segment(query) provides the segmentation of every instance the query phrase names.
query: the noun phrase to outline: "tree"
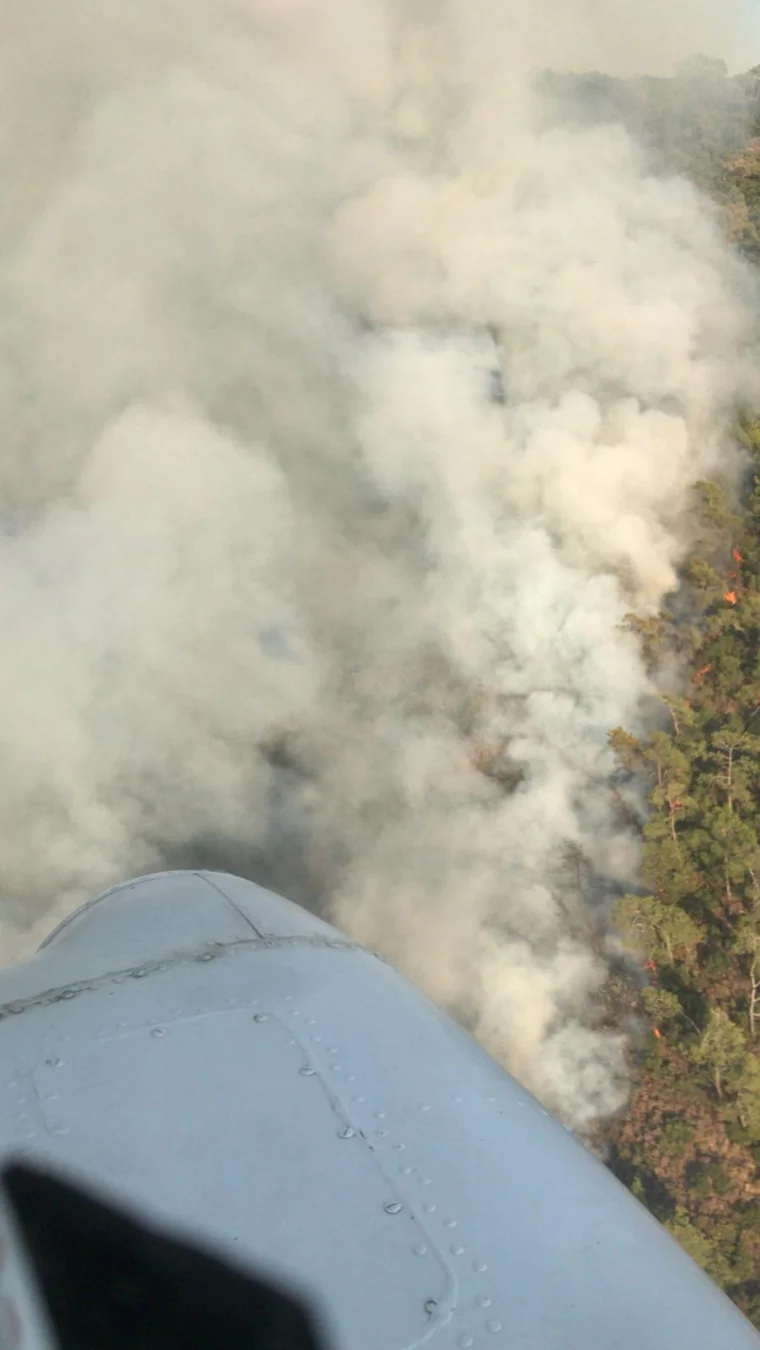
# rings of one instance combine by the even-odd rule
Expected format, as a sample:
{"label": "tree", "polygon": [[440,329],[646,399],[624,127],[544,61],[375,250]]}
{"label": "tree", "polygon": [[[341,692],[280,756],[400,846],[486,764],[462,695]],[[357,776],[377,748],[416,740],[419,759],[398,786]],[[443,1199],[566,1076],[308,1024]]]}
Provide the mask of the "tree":
{"label": "tree", "polygon": [[680,906],[673,904],[667,904],[653,896],[625,895],[616,905],[614,911],[615,922],[630,950],[642,957],[659,962],[666,961],[672,965],[679,959],[687,959],[693,955],[699,943],[704,937],[704,929],[690,918]]}
{"label": "tree", "polygon": [[743,916],[737,925],[734,949],[739,957],[748,958],[743,963],[746,969],[748,985],[747,1004],[747,1011],[750,1040],[755,1041],[757,1028],[758,1006],[760,1002],[760,907],[756,906],[752,912]]}
{"label": "tree", "polygon": [[747,1052],[741,1064],[736,1081],[737,1111],[740,1123],[752,1142],[760,1142],[760,1058],[752,1052]]}
{"label": "tree", "polygon": [[711,58],[699,52],[680,62],[676,68],[676,75],[682,78],[697,79],[726,79],[728,72],[728,68],[725,61],[721,59]]}
{"label": "tree", "polygon": [[691,1056],[695,1063],[709,1069],[717,1096],[722,1100],[725,1086],[740,1075],[744,1067],[746,1038],[741,1028],[734,1024],[723,1009],[712,1007],[708,1024],[697,1044],[691,1048]]}
{"label": "tree", "polygon": [[659,1028],[666,1028],[675,1023],[684,1016],[684,1011],[676,994],[666,989],[649,986],[642,992],[642,1002],[654,1025]]}
{"label": "tree", "polygon": [[679,1207],[672,1218],[667,1220],[664,1225],[693,1259],[698,1264],[719,1284],[725,1283],[730,1275],[730,1268],[726,1259],[717,1252],[713,1244],[691,1221],[685,1209]]}

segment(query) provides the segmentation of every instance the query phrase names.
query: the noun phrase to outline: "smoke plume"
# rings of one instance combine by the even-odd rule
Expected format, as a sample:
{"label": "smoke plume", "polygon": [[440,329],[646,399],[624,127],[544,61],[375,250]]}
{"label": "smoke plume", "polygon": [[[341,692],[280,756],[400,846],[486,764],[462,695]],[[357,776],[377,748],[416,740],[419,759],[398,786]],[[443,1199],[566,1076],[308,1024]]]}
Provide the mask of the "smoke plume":
{"label": "smoke plume", "polygon": [[713,214],[685,182],[656,178],[622,127],[552,127],[539,114],[532,76],[543,67],[665,70],[698,46],[730,58],[729,8],[687,3],[518,3],[486,0],[74,0],[64,8],[31,0],[0,15],[0,410],[0,630],[0,881],[3,960],[23,955],[73,906],[119,879],[166,866],[211,864],[248,874],[319,910],[390,958],[462,1019],[529,1086],[579,1129],[625,1100],[624,1037],[601,1028],[595,1003],[608,971],[603,927],[611,899],[636,878],[637,840],[616,813],[606,733],[617,724],[638,728],[652,693],[634,638],[620,627],[630,608],[653,613],[676,583],[691,483],[725,462],[724,427],[735,400],[751,389],[753,342],[747,274],[723,244]]}

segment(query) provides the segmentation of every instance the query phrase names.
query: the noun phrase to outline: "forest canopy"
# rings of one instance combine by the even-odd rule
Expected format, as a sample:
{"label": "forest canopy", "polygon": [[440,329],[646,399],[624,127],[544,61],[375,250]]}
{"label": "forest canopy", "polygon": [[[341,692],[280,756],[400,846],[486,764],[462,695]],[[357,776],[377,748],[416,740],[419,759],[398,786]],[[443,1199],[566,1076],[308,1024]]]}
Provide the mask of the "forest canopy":
{"label": "forest canopy", "polygon": [[[760,746],[760,409],[738,409],[733,434],[745,468],[738,489],[714,481],[694,484],[695,546],[682,568],[672,609],[654,619],[631,614],[625,623],[639,637],[650,671],[676,666],[682,673],[679,693],[662,696],[660,720],[646,737],[622,727],[610,728],[609,741],[619,765],[618,788],[638,791],[646,801],[639,886],[616,902],[612,918],[624,952],[643,973],[632,990],[630,975],[612,976],[609,996],[618,1011],[626,1004],[641,1030],[634,1056],[634,1093],[624,1113],[605,1128],[599,1142],[611,1167],[760,1329]],[[716,203],[727,239],[750,261],[760,265],[760,67],[730,80],[722,63],[699,57],[684,65],[672,80],[613,80],[601,75],[544,77],[556,107],[584,122],[621,121],[641,139],[655,171],[685,174]]]}

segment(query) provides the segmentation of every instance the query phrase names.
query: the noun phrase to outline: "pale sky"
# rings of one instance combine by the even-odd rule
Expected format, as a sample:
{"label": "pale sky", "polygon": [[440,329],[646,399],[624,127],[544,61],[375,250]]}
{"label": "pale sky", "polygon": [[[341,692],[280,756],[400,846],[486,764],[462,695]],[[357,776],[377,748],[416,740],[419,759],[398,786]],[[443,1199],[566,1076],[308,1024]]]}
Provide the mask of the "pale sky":
{"label": "pale sky", "polygon": [[[731,73],[743,72],[760,63],[760,0],[747,0],[740,26],[738,51],[724,54]],[[716,52],[715,55],[724,55]]]}

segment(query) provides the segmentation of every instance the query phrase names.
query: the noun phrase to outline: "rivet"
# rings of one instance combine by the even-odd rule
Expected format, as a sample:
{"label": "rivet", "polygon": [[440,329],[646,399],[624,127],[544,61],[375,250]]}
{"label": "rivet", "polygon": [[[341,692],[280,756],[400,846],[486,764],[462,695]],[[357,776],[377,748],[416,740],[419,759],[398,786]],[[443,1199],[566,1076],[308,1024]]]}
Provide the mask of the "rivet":
{"label": "rivet", "polygon": [[460,1256],[464,1254],[465,1248],[458,1244],[453,1244],[450,1248],[451,1253],[456,1256]]}
{"label": "rivet", "polygon": [[386,1213],[393,1215],[400,1213],[403,1207],[401,1203],[397,1201],[389,1202],[384,1205],[384,1209]]}
{"label": "rivet", "polygon": [[303,1066],[299,1071],[302,1076],[314,1076],[316,1071],[313,1067],[309,1066]]}
{"label": "rivet", "polygon": [[420,1256],[426,1255],[428,1250],[427,1245],[423,1243],[418,1243],[413,1248],[414,1253]]}
{"label": "rivet", "polygon": [[159,1027],[155,1028],[151,1031],[151,1036],[155,1038],[163,1038],[166,1034],[166,1029]]}
{"label": "rivet", "polygon": [[487,1331],[494,1333],[499,1332],[502,1328],[502,1323],[495,1319],[491,1319],[486,1324]]}
{"label": "rivet", "polygon": [[348,1126],[339,1131],[339,1137],[346,1139],[355,1137],[356,1131],[352,1127]]}
{"label": "rivet", "polygon": [[264,1013],[258,1013],[254,1015],[253,1020],[257,1023],[263,1023],[268,1022],[269,1018],[268,1014]]}

